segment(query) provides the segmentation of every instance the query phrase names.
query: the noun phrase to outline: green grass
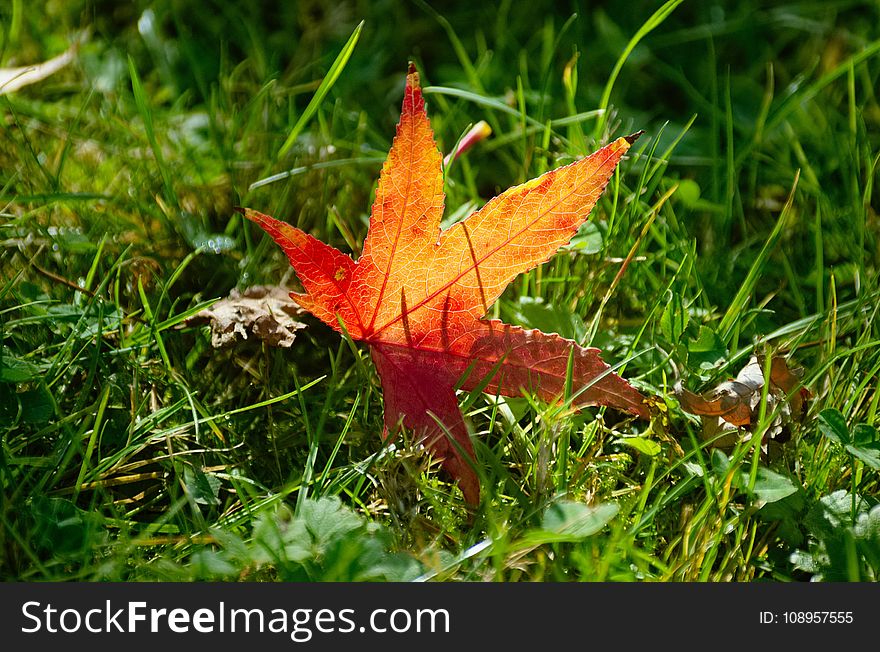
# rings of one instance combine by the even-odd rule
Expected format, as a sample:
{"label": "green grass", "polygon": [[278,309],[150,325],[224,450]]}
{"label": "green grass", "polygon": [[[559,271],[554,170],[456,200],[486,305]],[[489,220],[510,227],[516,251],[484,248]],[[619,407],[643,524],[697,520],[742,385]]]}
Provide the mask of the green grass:
{"label": "green grass", "polygon": [[[880,367],[878,169],[880,165],[880,12],[875,2],[844,0],[825,3],[728,1],[580,5],[557,15],[509,1],[492,10],[467,2],[438,14],[423,3],[228,3],[224,2],[54,3],[46,13],[20,2],[0,8],[0,66],[18,66],[55,56],[80,32],[89,32],[77,64],[0,102],[0,578],[27,580],[259,579],[620,580],[876,580],[880,574],[880,445],[877,434]],[[421,68],[432,124],[444,154],[479,119],[491,124],[494,134],[457,161],[446,174],[446,222],[461,218],[499,191],[584,155],[609,138],[645,130],[570,250],[515,281],[491,312],[507,320],[588,342],[664,409],[649,426],[605,409],[576,414],[532,400],[462,394],[483,481],[483,504],[470,514],[457,490],[407,438],[382,447],[382,393],[366,351],[313,320],[287,351],[252,340],[215,351],[205,327],[185,325],[186,318],[237,286],[296,282],[279,250],[231,209],[242,204],[290,221],[342,250],[358,252],[379,167],[390,144],[409,58]],[[701,422],[681,409],[672,390],[677,381],[698,392],[736,375],[752,353],[782,354],[806,371],[802,382],[813,394],[802,422],[788,425],[789,440],[762,453],[757,443],[776,426],[765,398],[751,438],[722,451],[703,439]]]}

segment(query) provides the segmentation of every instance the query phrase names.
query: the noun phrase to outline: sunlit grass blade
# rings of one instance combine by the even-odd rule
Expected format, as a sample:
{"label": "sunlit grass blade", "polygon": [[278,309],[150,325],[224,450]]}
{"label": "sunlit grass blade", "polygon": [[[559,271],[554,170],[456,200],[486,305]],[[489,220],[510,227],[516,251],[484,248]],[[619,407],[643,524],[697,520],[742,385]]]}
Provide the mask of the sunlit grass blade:
{"label": "sunlit grass blade", "polygon": [[[671,13],[680,5],[683,0],[667,0],[639,29],[629,41],[617,60],[609,75],[601,96],[598,107],[599,110],[606,111],[609,105],[611,94],[615,83],[620,72],[633,50],[648,34],[662,24]],[[594,140],[598,141],[606,125],[606,114],[604,113],[598,120],[593,133]]]}
{"label": "sunlit grass blade", "polygon": [[365,21],[361,21],[357,26],[337,56],[320,85],[289,133],[284,143],[278,151],[278,158],[282,157],[291,149],[299,135],[321,105],[323,101],[343,71],[356,46]]}
{"label": "sunlit grass blade", "polygon": [[779,241],[791,213],[799,178],[799,171],[795,176],[788,198],[782,209],[775,225],[753,262],[746,277],[740,285],[738,290],[721,320],[718,327],[719,335],[724,342],[731,342],[735,329],[741,322],[745,308],[758,280],[763,272],[769,258]]}

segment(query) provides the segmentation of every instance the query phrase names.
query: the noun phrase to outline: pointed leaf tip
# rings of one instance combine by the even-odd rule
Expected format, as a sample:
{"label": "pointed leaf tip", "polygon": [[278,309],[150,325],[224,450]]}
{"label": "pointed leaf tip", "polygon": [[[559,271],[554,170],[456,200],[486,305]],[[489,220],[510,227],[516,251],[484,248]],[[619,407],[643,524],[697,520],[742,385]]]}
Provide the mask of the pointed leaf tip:
{"label": "pointed leaf tip", "polygon": [[631,145],[642,135],[646,132],[644,130],[640,130],[632,134],[624,137],[625,140]]}
{"label": "pointed leaf tip", "polygon": [[420,77],[415,65],[413,62],[409,62],[406,83],[408,89],[416,90],[420,91]]}
{"label": "pointed leaf tip", "polygon": [[425,104],[420,85],[420,78],[414,63],[410,62],[409,64],[402,110],[402,117],[407,114],[425,113]]}

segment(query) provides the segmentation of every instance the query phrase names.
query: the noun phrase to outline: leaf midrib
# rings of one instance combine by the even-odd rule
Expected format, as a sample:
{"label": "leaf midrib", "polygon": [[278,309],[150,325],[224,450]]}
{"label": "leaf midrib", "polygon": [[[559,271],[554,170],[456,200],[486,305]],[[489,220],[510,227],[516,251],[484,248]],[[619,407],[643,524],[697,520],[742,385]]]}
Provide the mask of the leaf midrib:
{"label": "leaf midrib", "polygon": [[[408,123],[409,139],[408,165],[406,165],[406,191],[401,212],[401,217],[398,221],[397,228],[386,268],[382,272],[383,279],[369,326],[366,330],[372,333],[374,324],[380,310],[388,282],[390,278],[394,260],[403,226],[404,220],[408,207],[411,189],[412,175],[412,163],[414,151],[415,122],[416,114],[413,109],[415,100],[413,91],[410,98],[411,106]],[[385,208],[384,203],[379,203],[378,196],[376,202],[383,214],[383,222]]]}

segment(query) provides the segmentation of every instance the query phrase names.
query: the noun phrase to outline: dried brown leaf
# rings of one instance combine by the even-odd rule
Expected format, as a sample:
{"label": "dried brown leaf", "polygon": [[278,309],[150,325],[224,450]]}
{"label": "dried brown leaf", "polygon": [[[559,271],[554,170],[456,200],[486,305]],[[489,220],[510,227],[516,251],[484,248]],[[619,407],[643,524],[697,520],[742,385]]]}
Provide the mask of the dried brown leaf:
{"label": "dried brown leaf", "polygon": [[218,348],[230,345],[239,340],[246,340],[251,335],[266,342],[270,346],[287,348],[293,344],[298,330],[305,328],[305,324],[293,318],[304,312],[291,298],[288,290],[277,286],[252,286],[240,292],[236,289],[232,290],[228,298],[221,300],[185,321],[185,325],[193,325],[201,323],[210,323],[213,347]]}
{"label": "dried brown leaf", "polygon": [[[738,428],[749,429],[757,421],[764,385],[764,356],[752,356],[747,364],[740,370],[735,379],[723,382],[708,392],[696,394],[682,387],[681,383],[676,384],[675,393],[682,408],[687,412],[701,416],[703,427],[703,438],[718,447],[732,446],[741,438]],[[810,394],[806,388],[800,387],[800,376],[803,370],[794,370],[789,367],[786,359],[776,355],[771,361],[770,384],[767,393],[767,406],[768,414],[779,409],[768,430],[769,438],[782,442],[787,440],[787,431],[790,424],[802,421]],[[751,435],[747,435],[741,439],[748,439]]]}

